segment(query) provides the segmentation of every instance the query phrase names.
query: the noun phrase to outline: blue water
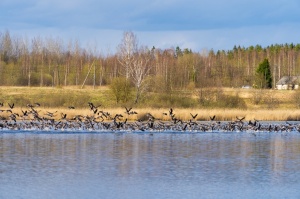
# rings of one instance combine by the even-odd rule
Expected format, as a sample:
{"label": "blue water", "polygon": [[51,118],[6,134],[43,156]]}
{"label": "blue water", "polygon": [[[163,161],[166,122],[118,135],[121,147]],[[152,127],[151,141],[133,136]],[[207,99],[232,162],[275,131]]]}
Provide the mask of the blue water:
{"label": "blue water", "polygon": [[102,198],[126,199],[143,198],[170,198],[175,199],[210,198],[300,198],[300,133],[241,133],[236,132],[228,133],[127,133],[118,133],[114,132],[102,133],[89,132],[79,133],[30,132],[6,131],[8,132],[0,132],[0,198],[7,199],[14,198],[23,199],[70,198]]}

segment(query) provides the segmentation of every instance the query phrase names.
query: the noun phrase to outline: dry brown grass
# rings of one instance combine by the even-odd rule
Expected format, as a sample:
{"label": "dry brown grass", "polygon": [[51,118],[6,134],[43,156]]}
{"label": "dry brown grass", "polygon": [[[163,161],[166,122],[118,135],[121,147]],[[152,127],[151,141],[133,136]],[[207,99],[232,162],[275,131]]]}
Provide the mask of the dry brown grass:
{"label": "dry brown grass", "polygon": [[[85,100],[81,96],[89,96],[89,99],[97,104],[102,104],[99,110],[110,112],[113,116],[116,114],[122,114],[130,120],[135,120],[141,118],[148,113],[151,113],[155,118],[163,120],[168,120],[171,118],[162,114],[164,113],[168,113],[169,109],[167,108],[160,108],[162,109],[148,107],[136,108],[132,108],[140,114],[127,116],[125,112],[124,105],[114,106],[109,96],[109,87],[98,87],[94,89],[91,87],[85,87],[82,89],[78,86],[71,86],[69,87],[58,88],[42,87],[0,87],[0,102],[5,102],[5,107],[0,107],[0,109],[8,109],[7,103],[10,103],[19,98],[19,102],[16,105],[14,112],[21,114],[21,109],[25,110],[28,109],[25,104],[30,103],[44,101],[45,103],[50,101],[57,100],[50,97],[55,96],[65,96],[66,98],[75,99],[74,103],[76,102],[80,104],[78,100],[82,99],[83,103],[82,107],[78,107],[74,110],[67,109],[67,103],[62,107],[49,106],[45,105],[36,108],[39,112],[41,116],[45,115],[47,111],[52,112],[56,112],[56,119],[60,118],[61,113],[66,113],[68,118],[74,117],[76,115],[92,115],[92,113],[89,109]],[[186,108],[186,109],[174,107],[174,113],[176,118],[184,120],[189,120],[192,118],[190,114],[198,114],[197,120],[210,120],[210,116],[216,115],[216,120],[225,121],[236,120],[236,117],[245,117],[245,120],[266,120],[271,121],[300,120],[300,110],[297,109],[294,100],[295,93],[300,91],[282,90],[266,90],[242,89],[224,88],[223,92],[228,95],[236,95],[238,92],[239,97],[244,100],[247,105],[247,109],[220,109],[190,108]],[[273,107],[266,107],[266,105],[258,104],[253,104],[253,95],[261,95],[265,101],[274,98],[280,103]],[[0,112],[0,116],[8,117],[10,113]]]}
{"label": "dry brown grass", "polygon": [[[260,110],[252,110],[230,109],[174,109],[174,113],[177,118],[184,120],[188,120],[192,119],[191,114],[198,114],[196,119],[205,121],[210,120],[210,116],[216,116],[215,120],[222,121],[227,121],[236,120],[236,117],[240,118],[245,117],[245,120],[254,120],[277,121],[296,120],[300,120],[300,110],[293,110],[295,109],[287,110],[266,110],[268,109]],[[147,109],[147,111],[139,110],[142,112],[150,112],[154,117],[162,119],[169,119],[169,117],[161,115],[164,112],[168,112],[168,110],[154,109],[150,109],[152,110]]]}
{"label": "dry brown grass", "polygon": [[[300,110],[295,110],[291,109],[287,110],[252,110],[230,109],[178,109],[174,108],[173,112],[176,118],[187,121],[192,119],[191,114],[198,114],[195,120],[202,121],[209,121],[212,116],[216,116],[215,121],[232,121],[237,120],[237,116],[239,118],[245,117],[246,121],[255,119],[261,121],[300,121]],[[162,113],[169,113],[169,109],[160,109],[146,108],[132,109],[139,113],[136,115],[127,115],[124,108],[112,108],[108,109],[100,109],[110,113],[113,117],[117,114],[121,114],[126,118],[132,121],[143,118],[148,112],[156,118],[156,119],[166,121],[170,120],[170,115],[166,116]],[[67,119],[70,119],[77,115],[89,116],[93,115],[92,111],[88,109],[77,109],[55,108],[49,108],[45,109],[41,108],[36,108],[36,109],[41,117],[47,117],[47,112],[55,113],[55,119],[61,119],[61,113],[67,114]],[[21,108],[14,108],[12,112],[22,115]],[[6,118],[11,114],[3,111],[0,115]],[[22,110],[28,110],[23,108]]]}

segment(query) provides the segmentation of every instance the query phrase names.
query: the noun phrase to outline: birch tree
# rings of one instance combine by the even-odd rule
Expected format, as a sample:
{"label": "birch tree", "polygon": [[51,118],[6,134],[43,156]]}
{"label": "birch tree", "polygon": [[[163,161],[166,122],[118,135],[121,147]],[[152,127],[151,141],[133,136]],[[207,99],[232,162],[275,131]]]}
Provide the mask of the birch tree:
{"label": "birch tree", "polygon": [[48,38],[47,41],[47,47],[50,53],[51,57],[48,63],[49,67],[49,72],[52,72],[52,67],[53,69],[53,75],[52,86],[56,86],[60,85],[60,72],[59,68],[61,63],[61,59],[63,54],[63,43],[59,38],[55,39],[51,38]]}
{"label": "birch tree", "polygon": [[12,54],[13,46],[11,37],[9,31],[6,31],[4,35],[2,37],[0,43],[1,60],[5,62],[7,65],[10,60],[12,56]]}
{"label": "birch tree", "polygon": [[[44,51],[43,53],[44,47],[44,43],[42,38],[38,36],[33,38],[31,43],[32,49],[32,62],[30,67],[33,66],[33,69],[37,74],[39,69],[40,71],[40,86],[43,86],[43,82],[44,70],[43,72],[44,64]],[[32,73],[31,69],[28,74],[28,86],[31,86],[33,82],[32,81],[31,77]],[[34,84],[38,84],[37,79],[35,79],[36,83],[35,81]]]}
{"label": "birch tree", "polygon": [[117,53],[118,60],[120,64],[124,67],[125,72],[125,76],[127,80],[130,76],[130,68],[136,60],[134,55],[137,53],[138,49],[138,41],[136,36],[133,32],[129,31],[127,31],[123,33],[123,38],[121,42],[118,46]]}
{"label": "birch tree", "polygon": [[152,67],[150,62],[152,57],[152,52],[146,47],[141,47],[139,51],[135,54],[132,64],[129,69],[131,75],[132,81],[135,87],[136,91],[135,103],[138,103],[139,100],[141,95],[146,89],[148,85],[146,82],[150,71]]}

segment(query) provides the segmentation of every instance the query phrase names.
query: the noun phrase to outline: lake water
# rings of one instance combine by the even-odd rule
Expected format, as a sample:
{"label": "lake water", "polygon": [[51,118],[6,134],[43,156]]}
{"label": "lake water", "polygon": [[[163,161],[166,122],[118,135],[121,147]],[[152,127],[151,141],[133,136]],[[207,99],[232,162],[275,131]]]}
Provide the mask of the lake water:
{"label": "lake water", "polygon": [[105,133],[85,132],[67,132],[0,131],[0,198],[7,199],[14,198],[23,199],[71,198],[124,199],[147,198],[151,199],[168,198],[176,199],[209,198],[300,198],[300,133],[295,132],[283,133],[251,133],[245,132],[207,133],[174,133],[170,132],[158,133],[124,133],[109,132]]}

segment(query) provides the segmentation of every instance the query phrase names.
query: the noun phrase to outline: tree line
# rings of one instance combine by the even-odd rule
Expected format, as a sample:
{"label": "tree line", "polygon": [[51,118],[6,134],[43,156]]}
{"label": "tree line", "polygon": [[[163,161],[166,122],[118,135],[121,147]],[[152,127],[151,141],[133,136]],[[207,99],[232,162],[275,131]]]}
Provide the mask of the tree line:
{"label": "tree line", "polygon": [[[130,88],[135,88],[136,94],[135,101],[138,101],[140,94],[146,91],[160,92],[164,93],[179,90],[210,87],[240,87],[244,85],[257,86],[257,68],[267,58],[272,79],[272,85],[267,86],[274,88],[277,81],[283,76],[300,75],[300,44],[276,44],[265,47],[259,45],[246,47],[235,46],[230,50],[203,50],[199,52],[194,52],[189,49],[182,49],[178,47],[171,47],[167,49],[162,49],[140,45],[136,35],[132,32],[124,32],[123,37],[115,53],[106,55],[98,54],[96,48],[82,48],[77,40],[73,40],[66,42],[58,38],[49,38],[35,37],[31,39],[20,36],[12,36],[9,31],[0,32],[0,86],[63,86],[76,85],[80,86],[87,85],[100,86],[107,85],[115,89],[126,90],[126,86]],[[119,98],[126,97],[126,91],[124,95]]]}

